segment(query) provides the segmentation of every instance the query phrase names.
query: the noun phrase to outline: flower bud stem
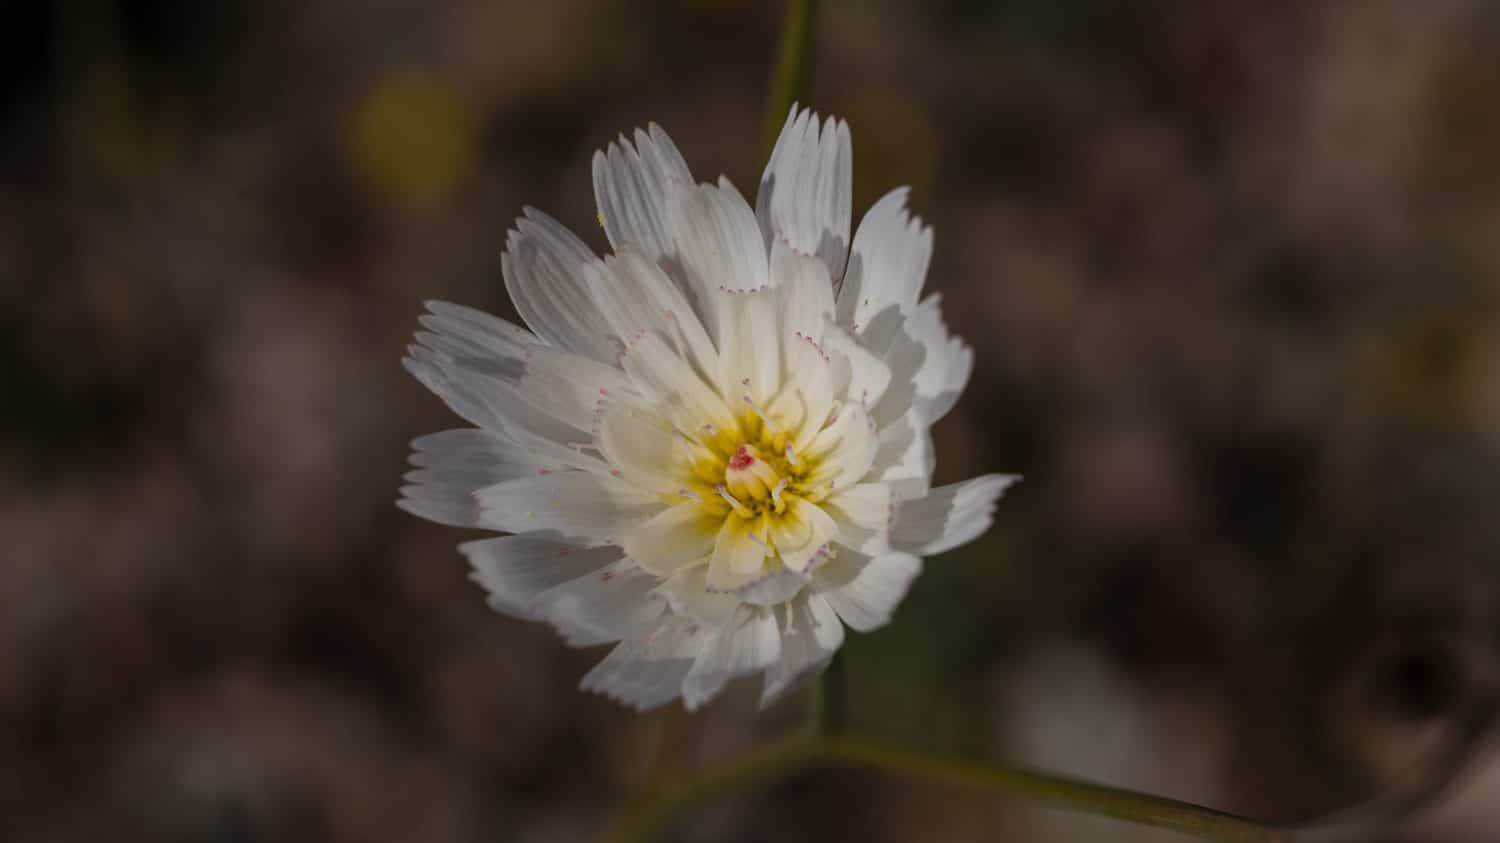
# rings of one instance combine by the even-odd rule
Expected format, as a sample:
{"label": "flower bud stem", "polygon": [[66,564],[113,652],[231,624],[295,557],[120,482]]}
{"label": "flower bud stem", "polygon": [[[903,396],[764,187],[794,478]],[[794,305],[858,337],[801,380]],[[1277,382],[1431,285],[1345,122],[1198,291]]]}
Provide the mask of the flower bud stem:
{"label": "flower bud stem", "polygon": [[617,838],[621,843],[641,843],[655,839],[681,809],[802,767],[820,763],[873,768],[946,784],[1021,796],[1086,813],[1108,816],[1140,824],[1176,830],[1208,840],[1230,843],[1282,843],[1293,839],[1285,831],[1225,813],[1184,802],[1046,774],[932,756],[853,738],[797,735],[692,776],[677,791],[649,800],[625,825]]}
{"label": "flower bud stem", "polygon": [[1352,843],[1376,838],[1445,790],[1500,722],[1500,690],[1486,683],[1429,755],[1383,793],[1359,806],[1297,825],[1271,825],[1182,801],[1023,769],[941,757],[836,734],[798,734],[687,777],[678,788],[651,793],[623,825],[617,839],[623,843],[641,843],[654,839],[682,809],[807,766],[825,764],[872,768],[954,786],[1025,798],[1079,813],[1106,816],[1128,822],[1178,831],[1205,840],[1226,843]]}
{"label": "flower bud stem", "polygon": [[804,91],[811,61],[814,32],[815,0],[785,0],[785,10],[776,62],[768,93],[762,136],[762,147],[767,159],[774,148],[783,122],[794,103]]}

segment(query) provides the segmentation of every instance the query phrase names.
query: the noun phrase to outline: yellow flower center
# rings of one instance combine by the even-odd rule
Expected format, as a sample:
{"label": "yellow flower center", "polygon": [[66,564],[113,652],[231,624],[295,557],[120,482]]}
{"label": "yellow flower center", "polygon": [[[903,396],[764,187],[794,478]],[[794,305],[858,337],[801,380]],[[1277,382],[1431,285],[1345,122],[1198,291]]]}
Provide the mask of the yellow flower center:
{"label": "yellow flower center", "polygon": [[695,443],[697,454],[691,466],[692,480],[681,494],[699,500],[714,516],[727,517],[732,513],[747,519],[784,513],[791,499],[802,498],[814,503],[825,497],[832,489],[812,487],[803,481],[814,472],[812,462],[796,452],[787,433],[757,412],[747,412],[733,430],[720,430],[710,425],[704,425],[703,436]]}

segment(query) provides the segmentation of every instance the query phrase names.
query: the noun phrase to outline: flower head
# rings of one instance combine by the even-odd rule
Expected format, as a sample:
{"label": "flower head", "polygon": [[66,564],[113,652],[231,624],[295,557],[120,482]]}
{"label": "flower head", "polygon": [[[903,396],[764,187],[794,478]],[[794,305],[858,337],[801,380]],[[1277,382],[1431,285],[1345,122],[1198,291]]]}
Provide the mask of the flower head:
{"label": "flower head", "polygon": [[921,566],[921,558],[972,540],[990,526],[994,502],[1015,477],[992,474],[938,489],[929,487],[935,461],[929,428],[952,407],[972,371],[973,351],[946,331],[936,295],[920,299],[933,235],[904,208],[905,188],[890,192],[869,210],[851,241],[851,144],[847,125],[794,108],[766,167],[754,210],[727,180],[697,185],[670,138],[656,125],[595,154],[592,168],[600,218],[614,253],[601,258],[554,219],[529,207],[510,233],[502,264],[506,287],[528,329],[462,306],[432,301],[405,366],[473,426],[417,438],[401,506],[440,523],[511,533],[460,545],[496,610],[553,623],[573,645],[616,644],[582,685],[642,709],[682,698],[689,709],[705,703],[733,677],[763,671],[765,703],[826,664],[843,642],[845,626],[864,632],[886,623]]}

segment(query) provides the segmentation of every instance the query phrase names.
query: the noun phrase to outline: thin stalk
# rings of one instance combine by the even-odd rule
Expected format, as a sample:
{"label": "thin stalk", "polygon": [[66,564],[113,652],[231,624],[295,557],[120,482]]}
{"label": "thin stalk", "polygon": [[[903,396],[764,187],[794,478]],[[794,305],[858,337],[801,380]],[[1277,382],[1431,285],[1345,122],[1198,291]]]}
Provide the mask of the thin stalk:
{"label": "thin stalk", "polygon": [[836,652],[828,666],[817,679],[821,692],[821,703],[819,713],[819,734],[830,738],[843,734],[847,725],[847,680],[842,650]]}
{"label": "thin stalk", "polygon": [[814,737],[822,733],[824,726],[824,714],[826,699],[826,691],[824,681],[824,677],[820,675],[810,683],[808,696],[802,729],[802,734],[807,737]]}
{"label": "thin stalk", "polygon": [[1128,822],[1174,830],[1220,843],[1342,843],[1369,840],[1427,803],[1457,777],[1500,720],[1500,691],[1486,685],[1461,715],[1444,740],[1385,793],[1357,807],[1295,825],[1271,825],[1185,802],[1023,769],[950,759],[882,745],[866,740],[828,735],[796,735],[718,766],[694,774],[677,789],[653,794],[621,829],[620,843],[645,843],[664,830],[678,813],[708,799],[817,763],[868,767],[950,785],[1031,799],[1078,813],[1106,816]]}
{"label": "thin stalk", "polygon": [[841,650],[835,653],[828,665],[811,683],[802,733],[807,737],[830,736],[842,733],[846,724],[846,687]]}
{"label": "thin stalk", "polygon": [[700,772],[688,779],[678,789],[648,798],[635,812],[623,818],[615,837],[618,843],[647,843],[656,839],[681,809],[736,791],[743,787],[800,767],[812,759],[810,748],[817,746],[817,736],[795,736],[753,751],[725,763]]}
{"label": "thin stalk", "polygon": [[786,0],[779,46],[763,119],[762,148],[767,158],[774,147],[784,119],[803,91],[810,71],[816,0]]}
{"label": "thin stalk", "polygon": [[1237,816],[1184,802],[1043,773],[932,756],[852,739],[829,739],[816,748],[816,758],[847,765],[866,766],[951,785],[1029,798],[1078,812],[1106,816],[1133,823],[1184,832],[1206,840],[1228,843],[1269,843],[1289,839],[1280,830]]}
{"label": "thin stalk", "polygon": [[1192,804],[1036,772],[947,759],[848,738],[795,736],[751,753],[735,761],[700,772],[678,790],[645,805],[620,832],[619,843],[641,843],[654,839],[683,808],[811,764],[826,763],[875,768],[953,785],[1031,798],[1083,813],[1107,816],[1140,824],[1176,830],[1221,843],[1284,843],[1290,838],[1280,830],[1246,819]]}

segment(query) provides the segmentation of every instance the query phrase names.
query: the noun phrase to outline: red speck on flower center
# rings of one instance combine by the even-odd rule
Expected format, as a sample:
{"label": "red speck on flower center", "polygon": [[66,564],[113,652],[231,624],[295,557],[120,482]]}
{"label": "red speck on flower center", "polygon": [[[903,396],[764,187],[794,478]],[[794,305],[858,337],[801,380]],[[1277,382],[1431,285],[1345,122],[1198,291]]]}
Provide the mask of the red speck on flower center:
{"label": "red speck on flower center", "polygon": [[728,466],[730,470],[744,470],[754,464],[755,459],[748,451],[747,447],[742,445],[734,454],[729,461]]}

